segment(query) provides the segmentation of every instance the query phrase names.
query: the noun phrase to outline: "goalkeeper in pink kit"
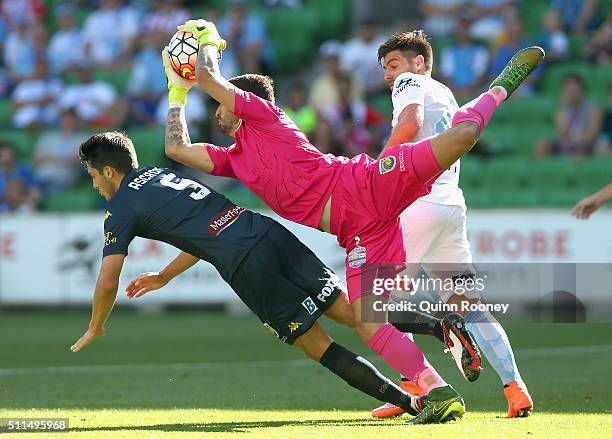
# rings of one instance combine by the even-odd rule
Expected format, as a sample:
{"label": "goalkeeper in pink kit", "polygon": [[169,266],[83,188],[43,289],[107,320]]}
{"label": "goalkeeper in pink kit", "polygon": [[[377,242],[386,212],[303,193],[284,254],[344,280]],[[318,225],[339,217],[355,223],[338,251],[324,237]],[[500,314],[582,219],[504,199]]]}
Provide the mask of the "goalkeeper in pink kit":
{"label": "goalkeeper in pink kit", "polygon": [[[212,23],[202,20],[191,20],[178,29],[193,33],[200,43],[196,73],[197,83],[220,104],[216,114],[218,124],[225,133],[235,138],[236,143],[228,148],[205,144],[192,144],[182,123],[170,128],[176,136],[185,138],[181,145],[166,149],[167,155],[177,161],[213,175],[238,178],[279,215],[289,220],[336,235],[339,243],[346,251],[346,274],[349,298],[353,311],[355,329],[359,337],[390,366],[422,387],[429,397],[423,411],[411,421],[418,423],[441,422],[461,416],[465,410],[462,398],[429,364],[416,344],[389,323],[371,323],[362,321],[363,298],[372,294],[372,285],[362,280],[369,270],[381,265],[405,264],[406,256],[399,216],[406,207],[430,191],[434,181],[445,169],[470,150],[499,104],[514,91],[544,57],[541,48],[528,48],[518,53],[494,83],[491,89],[463,107],[456,113],[449,130],[418,143],[398,145],[388,149],[377,161],[364,154],[351,159],[320,153],[275,103],[271,79],[260,75],[243,75],[226,81],[219,72],[218,62],[225,43]],[[167,51],[164,53],[170,96],[170,113],[175,112],[184,123],[184,105],[188,91],[195,84],[169,71]],[[466,350],[473,346],[463,339]]]}

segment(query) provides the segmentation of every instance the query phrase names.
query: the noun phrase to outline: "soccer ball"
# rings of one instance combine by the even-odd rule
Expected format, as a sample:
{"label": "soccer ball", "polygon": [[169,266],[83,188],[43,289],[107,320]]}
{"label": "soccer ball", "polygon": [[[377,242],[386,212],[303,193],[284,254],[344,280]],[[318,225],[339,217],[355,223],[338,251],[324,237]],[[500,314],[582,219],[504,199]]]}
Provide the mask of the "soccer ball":
{"label": "soccer ball", "polygon": [[188,79],[195,79],[195,75],[198,49],[198,42],[191,32],[177,31],[172,37],[168,46],[169,55],[172,67],[181,76]]}

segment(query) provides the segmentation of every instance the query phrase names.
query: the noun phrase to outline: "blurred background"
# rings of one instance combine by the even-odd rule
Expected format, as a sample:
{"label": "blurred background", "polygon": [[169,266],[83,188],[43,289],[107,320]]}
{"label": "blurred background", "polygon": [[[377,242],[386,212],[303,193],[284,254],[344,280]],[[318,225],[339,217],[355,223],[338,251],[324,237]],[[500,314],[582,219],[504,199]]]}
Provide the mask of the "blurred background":
{"label": "blurred background", "polygon": [[[434,48],[434,77],[449,86],[462,103],[482,92],[519,47],[538,44],[547,50],[546,62],[497,113],[474,150],[461,163],[461,184],[467,201],[470,241],[477,262],[610,262],[612,256],[611,211],[599,212],[586,224],[569,216],[569,209],[580,199],[612,181],[612,0],[219,0],[77,0],[1,0],[0,21],[0,305],[89,303],[100,260],[103,202],[77,159],[78,144],[95,131],[118,129],[126,131],[134,140],[141,164],[178,167],[164,156],[163,145],[166,110],[166,81],[159,53],[179,24],[190,18],[212,19],[228,43],[221,66],[226,77],[246,72],[268,73],[275,80],[278,102],[320,150],[350,157],[364,152],[376,157],[390,131],[391,101],[376,54],[379,44],[394,32],[424,28]],[[233,307],[237,300],[209,266],[201,264],[174,283],[171,294],[153,296],[145,303],[222,303]],[[213,115],[217,104],[194,88],[186,106],[192,141],[229,145],[232,141],[218,130]],[[122,278],[122,286],[138,272],[160,269],[177,251],[162,244],[136,239]],[[342,276],[344,255],[332,237],[294,225],[287,225]],[[239,182],[197,175],[240,205],[265,211],[263,203]],[[560,133],[560,124],[569,126],[567,133]]]}

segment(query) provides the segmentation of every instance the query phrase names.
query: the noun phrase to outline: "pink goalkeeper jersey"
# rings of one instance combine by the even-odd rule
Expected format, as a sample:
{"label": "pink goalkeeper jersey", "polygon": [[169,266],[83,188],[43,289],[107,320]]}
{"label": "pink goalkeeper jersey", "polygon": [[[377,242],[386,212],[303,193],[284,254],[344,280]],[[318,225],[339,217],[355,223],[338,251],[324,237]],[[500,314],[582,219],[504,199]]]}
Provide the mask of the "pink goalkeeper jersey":
{"label": "pink goalkeeper jersey", "polygon": [[235,134],[235,144],[228,148],[207,144],[206,148],[214,165],[212,175],[236,178],[240,180],[280,216],[289,220],[318,229],[323,210],[339,177],[341,164],[350,160],[344,158],[322,153],[313,146],[304,135],[282,110],[271,103],[251,93],[236,89],[235,98],[235,114],[243,120]]}

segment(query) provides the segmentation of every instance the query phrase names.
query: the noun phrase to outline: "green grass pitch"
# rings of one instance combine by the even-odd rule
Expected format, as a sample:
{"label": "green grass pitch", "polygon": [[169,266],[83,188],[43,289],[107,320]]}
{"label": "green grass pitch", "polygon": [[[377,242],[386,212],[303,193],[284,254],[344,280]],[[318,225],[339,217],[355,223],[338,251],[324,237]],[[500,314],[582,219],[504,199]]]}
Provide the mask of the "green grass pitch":
{"label": "green grass pitch", "polygon": [[[253,438],[431,438],[589,438],[612,437],[612,325],[520,325],[507,326],[523,376],[535,400],[536,410],[531,418],[504,420],[506,404],[498,377],[488,366],[477,383],[466,383],[438,341],[424,337],[416,338],[433,365],[464,395],[468,410],[463,420],[444,425],[409,426],[400,419],[380,421],[370,418],[369,410],[379,403],[351,388],[323,368],[305,359],[297,350],[275,340],[254,318],[200,313],[142,314],[116,312],[107,323],[107,335],[75,355],[68,347],[83,333],[90,317],[84,312],[0,312],[0,417],[69,417],[71,431],[49,437],[91,438],[96,437],[157,438],[224,437]],[[397,376],[359,342],[351,331],[323,318],[324,327],[340,342],[373,361],[388,377]],[[14,437],[40,437],[28,433]]]}

